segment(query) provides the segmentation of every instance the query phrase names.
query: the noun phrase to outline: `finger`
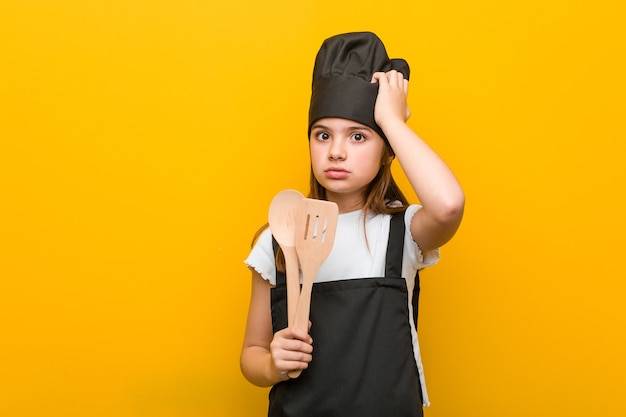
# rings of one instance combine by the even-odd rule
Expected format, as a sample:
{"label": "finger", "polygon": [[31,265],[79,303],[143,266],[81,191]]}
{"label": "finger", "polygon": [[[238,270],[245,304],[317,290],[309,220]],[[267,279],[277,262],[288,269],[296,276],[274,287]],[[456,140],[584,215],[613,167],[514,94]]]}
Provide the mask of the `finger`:
{"label": "finger", "polygon": [[286,361],[282,364],[284,364],[284,369],[288,369],[287,374],[288,374],[290,378],[296,378],[298,377],[300,373],[298,372],[294,374],[292,371],[301,371],[308,368],[311,361],[312,360],[307,360],[309,361]]}
{"label": "finger", "polygon": [[398,87],[404,87],[404,83],[406,80],[406,78],[404,78],[404,73],[400,72],[402,71],[397,71],[398,75]]}
{"label": "finger", "polygon": [[283,351],[279,354],[275,355],[277,357],[277,361],[288,362],[307,362],[305,363],[311,362],[312,358],[312,352],[292,351]]}
{"label": "finger", "polygon": [[404,81],[405,81],[403,73],[398,71],[396,80],[397,84],[396,84],[398,88],[404,89]]}
{"label": "finger", "polygon": [[289,333],[285,332],[279,337],[275,337],[270,344],[270,349],[272,352],[291,351],[296,351],[308,353],[311,353],[313,349],[312,344],[312,338],[305,334],[304,340],[294,337]]}
{"label": "finger", "polygon": [[312,344],[298,339],[283,339],[271,344],[271,349],[276,352],[280,351],[299,352],[311,353],[313,350]]}
{"label": "finger", "polygon": [[[306,332],[298,328],[294,327],[291,332],[291,337],[292,339],[301,341],[308,344],[312,344],[314,342],[313,341],[310,335]],[[310,329],[310,324],[309,326],[309,331]]]}
{"label": "finger", "polygon": [[398,84],[398,72],[395,70],[391,70],[386,73],[386,75],[387,77],[391,86],[396,87]]}
{"label": "finger", "polygon": [[296,339],[290,339],[285,341],[277,347],[285,351],[294,352],[300,352],[309,353],[313,352],[313,345]]}
{"label": "finger", "polygon": [[388,81],[386,73],[382,72],[375,72],[372,77],[372,83],[381,83],[388,84]]}
{"label": "finger", "polygon": [[313,360],[313,356],[312,353],[303,352],[295,351],[283,351],[276,359],[276,364],[282,363],[282,367],[289,370],[296,369],[301,369]]}
{"label": "finger", "polygon": [[312,362],[312,356],[309,355],[308,357],[303,356],[300,358],[295,358],[281,359],[276,361],[275,365],[280,374],[287,376],[290,372],[298,370],[303,370],[308,368],[310,362]]}
{"label": "finger", "polygon": [[311,352],[313,348],[312,347],[312,338],[307,334],[301,331],[300,330],[300,334],[296,336],[295,331],[293,335],[296,337],[284,339],[281,344],[282,348],[287,350],[296,351]]}

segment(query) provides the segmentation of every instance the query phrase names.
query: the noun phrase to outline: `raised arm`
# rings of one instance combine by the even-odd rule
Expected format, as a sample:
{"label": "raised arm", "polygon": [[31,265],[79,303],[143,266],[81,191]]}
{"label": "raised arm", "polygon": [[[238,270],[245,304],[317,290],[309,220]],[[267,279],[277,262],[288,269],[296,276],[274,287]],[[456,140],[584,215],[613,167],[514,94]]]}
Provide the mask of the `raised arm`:
{"label": "raised arm", "polygon": [[465,199],[463,191],[455,176],[445,163],[406,123],[410,114],[407,103],[408,83],[400,72],[390,71],[386,73],[379,72],[374,74],[372,82],[379,82],[379,90],[375,110],[375,120],[385,134],[400,164],[423,207],[414,216],[411,225],[412,236],[422,251],[430,250],[441,246],[452,238],[459,226],[463,215]]}

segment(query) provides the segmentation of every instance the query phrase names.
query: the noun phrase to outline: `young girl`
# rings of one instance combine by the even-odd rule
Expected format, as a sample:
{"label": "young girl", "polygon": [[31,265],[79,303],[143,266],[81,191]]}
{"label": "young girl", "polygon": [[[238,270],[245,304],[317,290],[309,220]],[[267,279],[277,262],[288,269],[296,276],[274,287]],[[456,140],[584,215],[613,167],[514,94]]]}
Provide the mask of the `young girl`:
{"label": "young girl", "polygon": [[[330,416],[347,417],[422,416],[422,405],[428,405],[413,312],[417,271],[438,261],[440,247],[453,237],[461,221],[464,205],[464,194],[453,173],[429,146],[406,125],[409,114],[407,103],[409,67],[403,59],[389,59],[382,43],[376,35],[367,32],[337,35],[326,40],[317,55],[313,75],[313,85],[309,115],[309,140],[311,164],[310,198],[332,201],[339,206],[339,218],[333,249],[316,276],[311,305],[309,333],[287,325],[284,269],[279,266],[280,252],[269,229],[263,231],[245,262],[252,271],[252,293],[241,359],[242,373],[252,383],[259,386],[272,386],[268,416]],[[409,204],[392,177],[390,166],[396,156],[422,205]],[[290,379],[289,372],[302,369],[300,377]]]}

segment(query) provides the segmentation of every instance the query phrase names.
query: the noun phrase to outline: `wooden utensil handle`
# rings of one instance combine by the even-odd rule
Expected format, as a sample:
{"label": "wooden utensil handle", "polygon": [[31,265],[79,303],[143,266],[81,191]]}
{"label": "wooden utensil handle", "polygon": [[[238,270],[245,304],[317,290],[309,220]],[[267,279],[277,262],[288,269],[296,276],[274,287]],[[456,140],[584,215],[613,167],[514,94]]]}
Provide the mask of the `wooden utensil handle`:
{"label": "wooden utensil handle", "polygon": [[[298,303],[295,320],[295,327],[300,329],[308,333],[311,297],[312,289],[312,285],[315,274],[313,274],[313,280],[308,272],[303,270],[303,284]],[[296,370],[288,373],[290,378],[296,378],[301,374],[302,370]]]}
{"label": "wooden utensil handle", "polygon": [[295,247],[291,246],[286,246],[282,248],[285,258],[286,277],[287,295],[288,323],[289,327],[293,326],[295,322],[297,307],[300,296],[300,283],[298,259]]}
{"label": "wooden utensil handle", "polygon": [[312,283],[305,275],[303,278],[303,284],[296,312],[295,321],[294,326],[308,333],[308,326],[309,322],[310,308],[312,288]]}
{"label": "wooden utensil handle", "polygon": [[300,375],[302,371],[300,370],[296,370],[288,372],[288,376],[291,378],[298,378]]}
{"label": "wooden utensil handle", "polygon": [[[305,331],[308,333],[308,327],[310,304],[310,299],[312,290],[311,286],[306,284],[306,278],[302,280],[305,281],[304,282],[298,303],[297,308],[295,320],[295,327]],[[302,371],[300,370],[296,370],[288,372],[288,376],[291,378],[295,378],[299,377]]]}

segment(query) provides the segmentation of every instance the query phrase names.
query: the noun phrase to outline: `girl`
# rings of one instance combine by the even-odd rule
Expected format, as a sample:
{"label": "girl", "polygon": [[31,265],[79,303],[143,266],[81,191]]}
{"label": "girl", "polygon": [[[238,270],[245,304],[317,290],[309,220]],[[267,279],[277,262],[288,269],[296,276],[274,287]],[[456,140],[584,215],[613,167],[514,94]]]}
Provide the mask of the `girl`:
{"label": "girl", "polygon": [[[241,358],[242,373],[252,383],[259,386],[272,386],[268,416],[334,416],[347,417],[422,416],[422,405],[428,405],[415,326],[416,272],[438,261],[440,247],[453,237],[461,221],[464,205],[464,194],[453,173],[429,146],[406,125],[409,114],[407,99],[409,67],[403,59],[389,59],[382,43],[376,35],[367,32],[338,35],[325,40],[316,57],[309,117],[309,140],[311,164],[310,197],[335,202],[339,209],[339,219],[333,249],[316,276],[311,305],[309,333],[287,326],[284,270],[280,265],[280,252],[268,229],[263,231],[245,262],[252,271],[252,292]],[[398,160],[422,205],[409,204],[392,177],[390,166],[395,156]],[[287,376],[292,370],[303,370],[298,379]]]}

